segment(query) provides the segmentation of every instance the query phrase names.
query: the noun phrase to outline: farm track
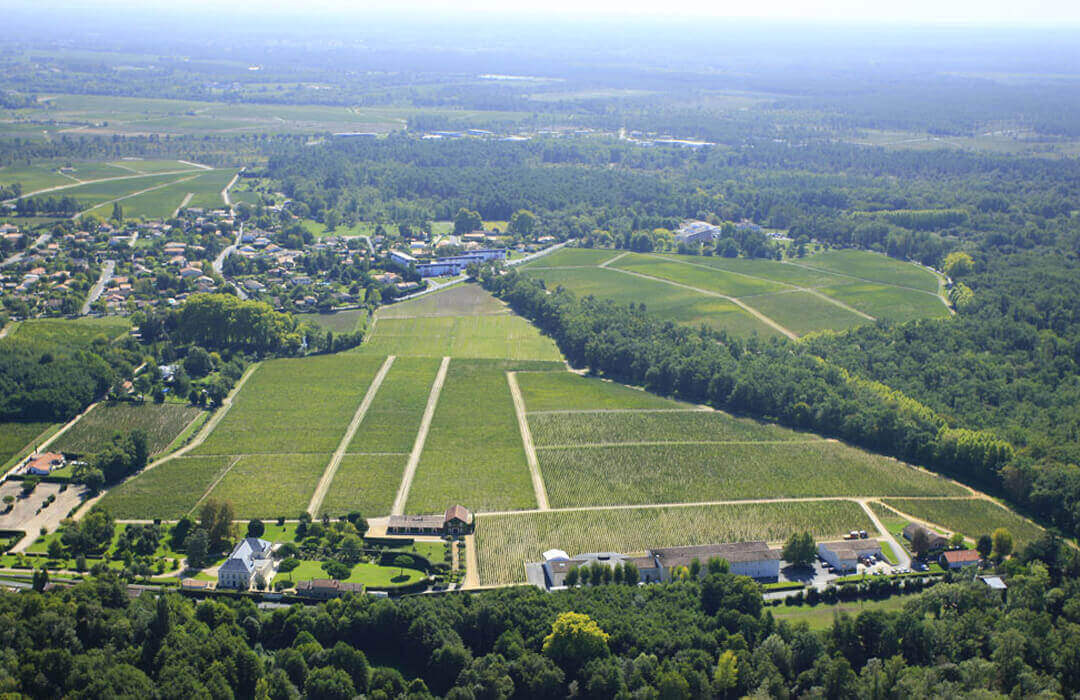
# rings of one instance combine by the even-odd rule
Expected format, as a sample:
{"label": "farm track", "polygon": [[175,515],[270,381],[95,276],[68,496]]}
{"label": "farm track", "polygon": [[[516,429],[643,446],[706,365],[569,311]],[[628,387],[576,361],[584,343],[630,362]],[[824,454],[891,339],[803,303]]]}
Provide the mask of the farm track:
{"label": "farm track", "polygon": [[188,192],[172,214],[172,217],[175,218],[179,216],[179,212],[189,204],[191,200],[194,196],[194,193]]}
{"label": "farm track", "polygon": [[797,340],[799,336],[795,333],[764,314],[758,310],[739,300],[738,298],[701,288],[675,282],[662,278],[622,269],[610,267],[606,269],[662,283],[696,292],[708,296],[724,299],[742,308],[767,325],[793,340]]}
{"label": "farm track", "polygon": [[526,415],[545,415],[578,414],[609,413],[617,414],[634,413],[690,413],[713,412],[714,409],[707,406],[700,406],[702,407],[681,409],[680,408],[666,409],[635,409],[631,408],[623,409],[566,409],[526,411]]}
{"label": "farm track", "polygon": [[629,252],[623,252],[597,265],[597,267],[602,268],[607,268],[610,264],[615,262],[629,255]]}
{"label": "farm track", "polygon": [[71,217],[72,220],[76,220],[81,216],[95,209],[97,209],[148,193],[154,191],[195,179],[200,176],[197,174],[187,177],[183,177],[176,180],[165,183],[127,194],[95,205],[79,212]]}
{"label": "farm track", "polygon": [[[157,466],[171,459],[182,456],[193,449],[201,445],[217,426],[229,411],[235,398],[248,380],[262,363],[256,362],[248,368],[229,394],[223,401],[221,406],[215,413],[203,426],[191,442],[175,451],[155,459],[142,470],[127,477],[122,481],[110,488],[116,488],[127,481],[137,477],[144,472]],[[108,491],[103,491],[96,496],[83,502],[73,517],[77,519],[90,510]]]}
{"label": "farm track", "polygon": [[235,456],[225,469],[213,481],[188,512],[188,514],[194,513],[198,507],[210,494],[224,478],[243,457],[241,454],[240,456]]}
{"label": "farm track", "polygon": [[314,516],[322,505],[329,488],[348,447],[366,414],[394,361],[397,356],[389,355],[378,371],[367,390],[336,450],[333,454],[312,496],[306,512]]}
{"label": "farm track", "polygon": [[[115,181],[152,177],[167,175],[192,175],[190,168],[185,170],[167,171],[156,173],[144,173],[103,178],[94,180],[87,180],[74,183],[50,187],[23,194],[16,198],[3,200],[3,203],[13,202],[22,199],[35,196],[74,188],[86,185]],[[195,173],[196,177],[202,173]]]}
{"label": "farm track", "polygon": [[887,541],[892,549],[900,567],[907,568],[911,567],[911,560],[906,551],[887,529],[868,505],[869,499],[861,499],[857,502],[877,529],[881,538]]}
{"label": "farm track", "polygon": [[432,386],[415,441],[403,474],[401,483],[391,510],[391,515],[402,515],[406,504],[413,479],[424,447],[441,391],[445,381],[451,358],[447,356],[442,359],[437,375]]}
{"label": "farm track", "polygon": [[817,444],[829,442],[825,439],[809,439],[805,440],[753,440],[687,441],[643,441],[621,442],[544,445],[535,448],[541,450],[569,450],[583,448],[601,448],[647,446],[682,446],[705,445],[778,445]]}
{"label": "farm track", "polygon": [[[857,276],[852,274],[833,271],[787,260],[785,260],[780,263],[790,265],[808,270],[814,272],[829,274],[848,278],[868,283],[892,287],[921,293],[936,297],[948,306],[946,301],[939,293],[905,285],[896,284]],[[940,279],[939,281],[939,290],[940,288]]]}
{"label": "farm track", "polygon": [[530,472],[537,504],[539,510],[550,510],[544,482],[539,466],[536,450],[532,437],[525,410],[525,403],[516,379],[516,373],[509,370],[506,374],[515,409],[516,417]]}
{"label": "farm track", "polygon": [[[875,317],[858,310],[843,302],[822,293],[815,288],[792,284],[787,282],[782,282],[740,272],[728,270],[721,270],[726,273],[760,281],[770,282],[783,285],[792,289],[779,292],[772,292],[772,294],[785,293],[793,291],[800,291],[808,293],[870,321],[876,321]],[[714,272],[722,268],[715,268],[705,265],[651,254],[648,256],[667,262],[672,262],[706,269]],[[738,298],[743,299],[753,296],[765,296],[770,293],[761,293],[763,294],[745,295]]]}

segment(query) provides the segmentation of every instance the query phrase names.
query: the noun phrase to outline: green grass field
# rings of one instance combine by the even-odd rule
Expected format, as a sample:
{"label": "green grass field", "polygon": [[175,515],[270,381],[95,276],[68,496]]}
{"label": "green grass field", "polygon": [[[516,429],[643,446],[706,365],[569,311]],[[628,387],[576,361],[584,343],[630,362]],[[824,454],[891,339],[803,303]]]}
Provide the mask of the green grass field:
{"label": "green grass field", "polygon": [[818,538],[832,537],[853,529],[873,529],[870,520],[856,503],[843,501],[822,502],[746,504],[711,506],[666,507],[584,511],[542,512],[502,515],[478,516],[476,522],[476,541],[480,580],[482,584],[508,584],[525,582],[524,563],[540,561],[542,552],[552,548],[562,549],[572,555],[585,552],[608,551],[636,554],[657,547],[708,544],[753,540],[782,541],[794,532],[806,530]]}
{"label": "green grass field", "polygon": [[535,446],[550,446],[613,443],[702,441],[802,441],[819,438],[812,434],[799,433],[774,425],[743,418],[736,418],[720,412],[695,411],[691,412],[613,413],[544,413],[530,415],[528,419]]}
{"label": "green grass field", "polygon": [[193,451],[198,454],[266,454],[331,453],[336,449],[383,358],[354,353],[342,353],[297,359],[282,359],[265,362],[250,377],[225,417],[206,441]]}
{"label": "green grass field", "polygon": [[39,165],[9,165],[0,167],[0,185],[8,186],[17,183],[21,184],[24,194],[51,187],[75,183],[74,179],[60,174],[56,169],[60,164],[43,163]]}
{"label": "green grass field", "polygon": [[31,342],[43,348],[54,347],[66,350],[76,347],[89,345],[97,336],[103,336],[110,341],[126,333],[131,328],[131,321],[125,317],[113,316],[99,318],[84,318],[71,320],[51,319],[36,319],[21,322],[10,331],[8,337]]}
{"label": "green grass field", "polygon": [[371,236],[375,235],[376,224],[373,222],[357,222],[354,226],[350,227],[343,225],[339,225],[333,230],[328,230],[325,224],[309,219],[305,219],[300,223],[304,228],[318,238],[335,236],[344,237],[359,236],[364,235]]}
{"label": "green grass field", "polygon": [[552,507],[693,502],[774,497],[814,497],[883,495],[951,495],[963,493],[960,488],[947,481],[887,459],[833,442],[817,441],[799,443],[643,445],[538,450],[538,458]]}
{"label": "green grass field", "polygon": [[1018,550],[1040,538],[1045,533],[1042,528],[1012,512],[984,499],[955,500],[889,499],[885,503],[910,516],[936,524],[953,532],[959,532],[973,539],[992,533],[997,528],[1004,527],[1014,536],[1014,549]]}
{"label": "green grass field", "polygon": [[561,361],[562,357],[553,340],[543,335],[525,319],[515,315],[428,317],[399,319],[390,318],[378,320],[369,340],[361,348],[365,354],[436,357],[449,356],[461,358],[494,358],[515,360],[532,359]]}
{"label": "green grass field", "polygon": [[804,266],[848,276],[899,286],[910,287],[936,293],[938,289],[938,277],[933,273],[916,265],[897,260],[881,254],[858,250],[830,250],[792,262]]}
{"label": "green grass field", "polygon": [[[345,581],[364,584],[365,586],[381,588],[391,588],[411,585],[424,578],[425,574],[418,570],[388,566],[382,566],[364,562],[353,565],[350,576]],[[321,562],[305,560],[297,568],[290,572],[277,574],[273,581],[300,581],[330,578],[323,568]]]}
{"label": "green grass field", "polygon": [[591,377],[584,377],[565,371],[521,372],[517,374],[517,380],[528,412],[556,411],[638,410],[645,409],[678,410],[695,410],[694,405],[671,400],[640,390],[633,389],[620,384]]}
{"label": "green grass field", "polygon": [[271,455],[245,455],[238,460],[209,494],[207,498],[231,502],[235,509],[236,517],[241,519],[258,518],[294,517],[307,508],[319,480],[330,458],[330,454],[275,454]]}
{"label": "green grass field", "polygon": [[443,290],[379,308],[379,319],[484,315],[500,315],[512,313],[506,304],[497,299],[477,284],[462,284]]}
{"label": "green grass field", "polygon": [[84,209],[90,209],[109,201],[127,197],[138,192],[163,185],[167,185],[183,177],[191,177],[186,175],[140,175],[129,174],[121,179],[105,180],[79,185],[61,190],[43,196],[69,196],[75,198]]}
{"label": "green grass field", "polygon": [[397,357],[348,447],[350,453],[393,453],[408,454],[412,449],[427,401],[440,364],[439,359],[429,358]]}
{"label": "green grass field", "polygon": [[865,611],[897,612],[913,597],[907,596],[894,596],[883,600],[868,600],[847,602],[832,605],[821,603],[814,605],[789,606],[783,605],[769,609],[776,621],[784,620],[793,624],[805,621],[811,631],[823,631],[832,627],[835,616],[844,613],[854,617]]}
{"label": "green grass field", "polygon": [[449,505],[460,503],[475,511],[529,508],[536,506],[531,480],[517,424],[513,402],[505,372],[514,367],[513,363],[453,359],[450,365],[407,503],[407,513],[442,512]]}
{"label": "green grass field", "polygon": [[53,443],[53,447],[66,453],[91,454],[98,452],[108,445],[116,431],[126,434],[138,428],[146,432],[151,455],[157,453],[166,448],[181,431],[202,411],[198,408],[179,404],[112,402],[100,404],[83,417]]}
{"label": "green grass field", "polygon": [[407,459],[407,455],[375,455],[347,454],[340,464],[322,505],[321,513],[328,513],[332,516],[339,516],[357,509],[367,517],[389,515]]}
{"label": "green grass field", "polygon": [[211,485],[233,462],[235,458],[226,454],[206,457],[181,457],[172,459],[144,472],[112,489],[104,497],[100,503],[116,518],[125,519],[161,518],[178,519],[193,509]]}
{"label": "green grass field", "polygon": [[40,435],[50,428],[54,424],[46,422],[1,422],[0,427],[0,466],[6,462],[25,448]]}

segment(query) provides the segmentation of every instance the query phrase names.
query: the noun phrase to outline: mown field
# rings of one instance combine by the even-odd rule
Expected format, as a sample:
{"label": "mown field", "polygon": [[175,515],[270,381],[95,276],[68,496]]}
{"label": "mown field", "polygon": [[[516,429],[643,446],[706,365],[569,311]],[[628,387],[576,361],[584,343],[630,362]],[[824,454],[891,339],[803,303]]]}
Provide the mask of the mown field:
{"label": "mown field", "polygon": [[151,469],[146,470],[135,477],[108,491],[100,503],[117,519],[137,519],[154,518],[177,519],[191,511],[205,495],[212,484],[238,458],[228,455],[173,458]]}
{"label": "mown field", "polygon": [[559,411],[644,410],[696,410],[695,406],[661,397],[644,391],[630,388],[620,384],[591,377],[584,377],[567,371],[546,371],[542,372],[518,372],[517,380],[528,412]]}
{"label": "mown field", "polygon": [[553,340],[543,335],[525,319],[515,315],[489,315],[485,316],[458,316],[378,319],[369,339],[360,349],[367,354],[382,355],[472,358],[497,358],[513,360],[535,359],[559,361],[563,358]]}
{"label": "mown field", "polygon": [[334,517],[358,510],[368,517],[389,515],[398,487],[399,487],[408,455],[379,454],[347,454],[342,460],[324,500],[320,513],[327,513]]}
{"label": "mown field", "polygon": [[822,330],[841,331],[873,320],[840,305],[844,304],[871,317],[898,321],[947,315],[948,310],[937,294],[938,276],[919,266],[869,252],[849,250],[829,251],[789,261],[666,254],[643,254],[606,250],[565,248],[523,266],[524,273],[544,280],[551,289],[560,285],[579,294],[609,298],[621,303],[644,303],[654,315],[687,325],[704,324],[740,335],[777,333],[748,313],[715,294],[736,298],[798,335]]}
{"label": "mown field", "polygon": [[973,539],[992,533],[995,529],[1004,527],[1014,536],[1014,548],[1018,550],[1040,538],[1045,533],[1042,528],[1012,512],[991,502],[982,499],[958,500],[888,499],[883,503],[911,516],[935,524],[954,532],[959,532]]}
{"label": "mown field", "polygon": [[383,358],[354,353],[343,353],[296,359],[282,359],[265,362],[257,368],[235,399],[229,412],[205,442],[193,451],[197,454],[268,454],[331,453],[336,449]]}
{"label": "mown field", "polygon": [[553,547],[572,554],[601,551],[636,553],[656,547],[706,544],[754,540],[781,541],[794,532],[806,530],[819,539],[835,536],[852,529],[874,529],[869,519],[856,503],[845,501],[613,509],[588,511],[537,512],[503,515],[478,516],[476,522],[476,541],[480,581],[486,585],[524,583],[524,563],[540,561],[541,553]]}
{"label": "mown field", "polygon": [[509,362],[453,359],[450,363],[446,378],[409,496],[406,511],[413,513],[442,512],[449,505],[460,503],[475,511],[534,508],[536,503],[506,373],[518,365]]}
{"label": "mown field", "polygon": [[408,454],[412,449],[427,401],[440,364],[440,359],[430,358],[397,357],[392,365],[347,449],[349,453],[389,453]]}
{"label": "mown field", "polygon": [[720,412],[688,411],[689,412],[595,413],[542,413],[529,415],[528,419],[535,446],[549,446],[597,444],[611,443],[709,441],[722,442],[800,441],[821,439],[812,434],[796,432],[774,425],[743,418],[736,418]]}
{"label": "mown field", "polygon": [[126,434],[137,428],[146,432],[150,454],[155,454],[166,448],[202,410],[198,408],[180,404],[135,403],[125,402],[110,402],[98,405],[84,416],[54,442],[52,447],[66,453],[89,454],[99,452],[107,446],[115,432]]}
{"label": "mown field", "polygon": [[576,448],[538,448],[538,459],[552,507],[695,502],[753,498],[889,495],[925,496],[962,494],[961,489],[947,481],[895,461],[832,442],[814,440],[809,442],[654,445],[634,445]]}

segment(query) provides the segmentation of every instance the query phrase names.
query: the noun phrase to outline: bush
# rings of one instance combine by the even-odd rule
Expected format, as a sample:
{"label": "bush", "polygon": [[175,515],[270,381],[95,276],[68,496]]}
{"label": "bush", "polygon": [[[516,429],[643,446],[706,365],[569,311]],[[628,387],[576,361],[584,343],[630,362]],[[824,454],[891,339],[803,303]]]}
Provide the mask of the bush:
{"label": "bush", "polygon": [[281,561],[278,566],[278,572],[283,573],[287,573],[296,569],[301,563],[299,559],[290,557]]}

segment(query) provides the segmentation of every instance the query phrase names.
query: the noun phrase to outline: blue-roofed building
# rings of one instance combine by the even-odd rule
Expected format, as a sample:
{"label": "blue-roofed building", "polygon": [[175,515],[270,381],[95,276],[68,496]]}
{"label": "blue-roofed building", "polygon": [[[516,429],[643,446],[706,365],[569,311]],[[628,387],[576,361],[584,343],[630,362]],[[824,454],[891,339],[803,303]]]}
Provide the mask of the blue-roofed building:
{"label": "blue-roofed building", "polygon": [[224,564],[218,569],[218,588],[233,588],[243,590],[249,589],[255,577],[261,573],[265,582],[269,580],[269,574],[273,568],[273,561],[271,557],[272,546],[270,542],[261,539],[248,537],[238,543]]}

